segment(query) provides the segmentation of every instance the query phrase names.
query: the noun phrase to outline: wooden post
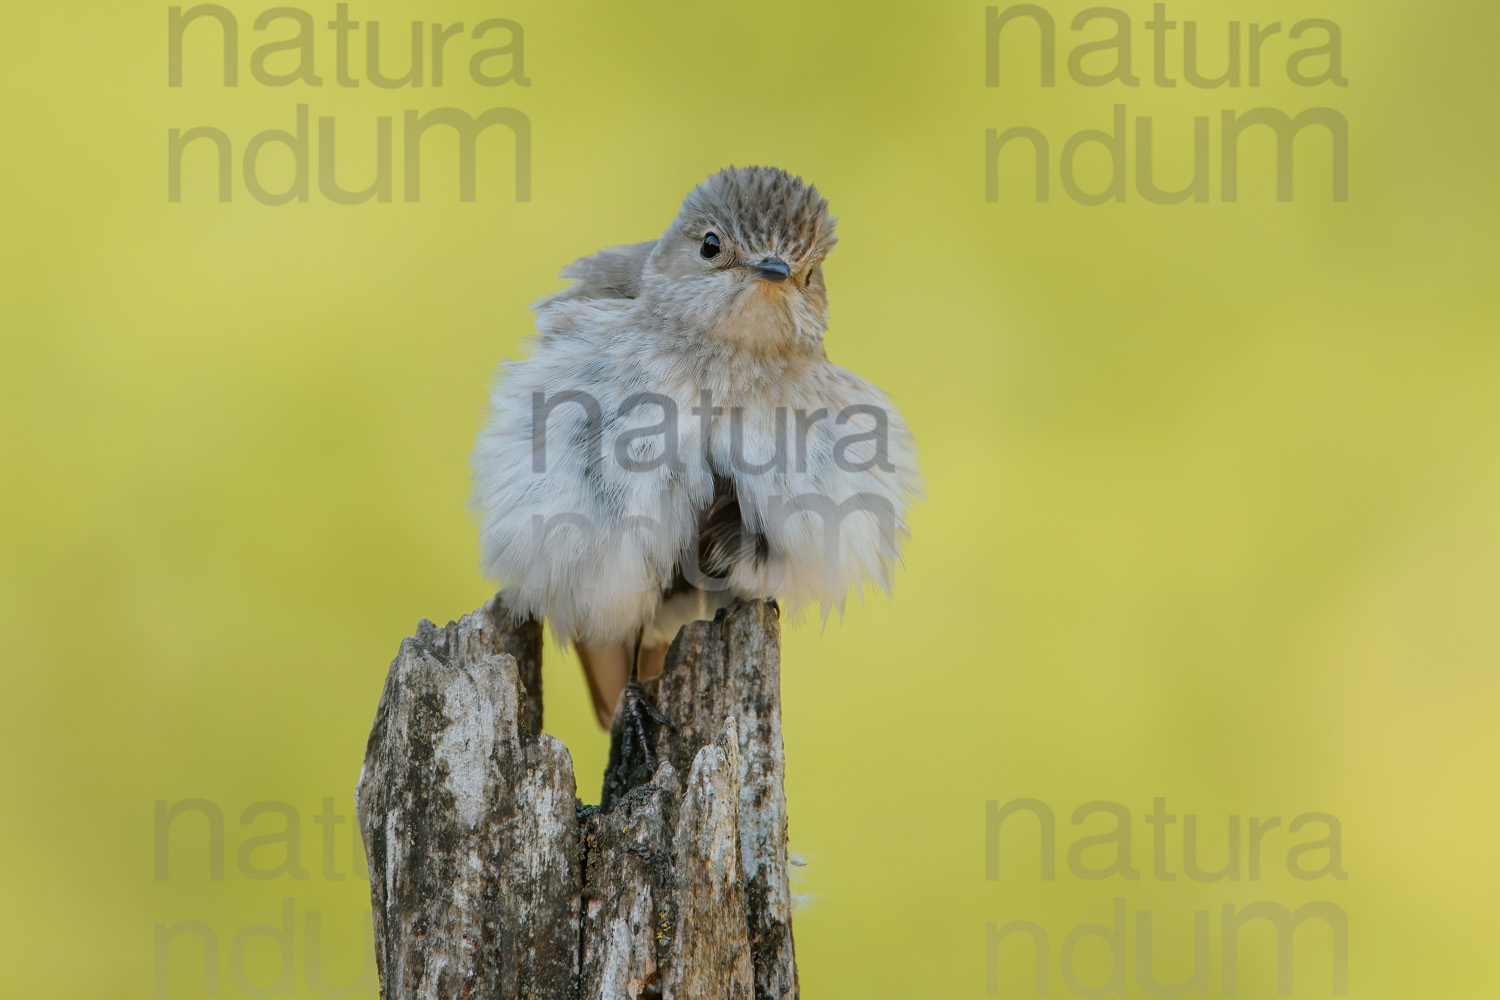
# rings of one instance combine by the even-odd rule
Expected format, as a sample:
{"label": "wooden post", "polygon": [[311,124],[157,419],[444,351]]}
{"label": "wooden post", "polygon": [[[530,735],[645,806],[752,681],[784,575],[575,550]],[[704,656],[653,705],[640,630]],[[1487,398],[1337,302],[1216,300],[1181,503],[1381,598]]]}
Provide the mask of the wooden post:
{"label": "wooden post", "polygon": [[595,1000],[795,999],[798,987],[790,919],[779,695],[779,625],[775,605],[752,601],[685,628],[672,647],[654,695],[670,726],[646,726],[656,765],[651,772],[639,740],[616,724],[600,807],[579,805],[570,756],[559,741],[541,732],[540,629],[535,622],[516,623],[499,598],[441,629],[423,620],[392,662],[369,740],[357,793],[359,820],[369,863],[378,966],[385,1000]]}

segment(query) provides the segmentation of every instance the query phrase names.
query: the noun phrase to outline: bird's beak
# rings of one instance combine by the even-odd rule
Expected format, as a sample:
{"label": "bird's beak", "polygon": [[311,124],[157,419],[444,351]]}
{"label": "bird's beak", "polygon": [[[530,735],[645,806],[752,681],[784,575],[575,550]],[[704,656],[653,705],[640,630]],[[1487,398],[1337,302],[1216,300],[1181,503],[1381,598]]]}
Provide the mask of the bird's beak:
{"label": "bird's beak", "polygon": [[746,268],[754,273],[754,278],[779,283],[786,281],[791,273],[790,267],[777,256],[772,256],[761,262],[747,265]]}

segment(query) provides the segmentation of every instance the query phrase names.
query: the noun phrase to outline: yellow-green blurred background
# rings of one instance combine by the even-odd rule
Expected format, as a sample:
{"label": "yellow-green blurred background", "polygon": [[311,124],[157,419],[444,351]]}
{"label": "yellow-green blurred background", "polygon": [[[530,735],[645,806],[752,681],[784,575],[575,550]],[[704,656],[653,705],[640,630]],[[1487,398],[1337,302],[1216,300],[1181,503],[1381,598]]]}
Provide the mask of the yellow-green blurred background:
{"label": "yellow-green blurred background", "polygon": [[[0,34],[4,138],[0,281],[0,622],[4,635],[0,945],[9,996],[129,997],[205,995],[203,952],[190,932],[156,960],[156,927],[199,921],[215,938],[217,996],[276,983],[277,949],[259,936],[234,955],[236,934],[294,913],[296,997],[372,975],[351,816],[354,781],[388,661],[420,616],[447,621],[486,600],[465,504],[468,454],[495,362],[522,349],[532,300],[557,288],[558,267],[601,246],[655,237],[691,186],[726,163],[781,165],[818,183],[842,221],[830,264],[830,356],[888,389],[918,434],[928,486],[894,596],[785,634],[784,705],[792,847],[808,856],[795,925],[804,991],[810,997],[983,997],[986,923],[1034,920],[1050,934],[1052,996],[1069,996],[1057,952],[1071,927],[1109,922],[1114,899],[1154,914],[1156,968],[1170,982],[1188,974],[1195,910],[1212,918],[1211,995],[1218,995],[1220,904],[1332,902],[1348,914],[1351,997],[1486,996],[1496,931],[1496,675],[1500,622],[1494,75],[1495,5],[1468,0],[1438,8],[1362,0],[1170,3],[1168,16],[1198,22],[1205,70],[1223,68],[1227,21],[1337,21],[1348,87],[1289,85],[1286,37],[1267,43],[1261,88],[1152,87],[1146,3],[1131,3],[1140,87],[1080,87],[1065,75],[1075,4],[1059,5],[1059,86],[1043,89],[1020,30],[1002,44],[1001,87],[985,87],[984,3],[356,3],[350,18],[381,21],[392,68],[411,20],[522,23],[527,86],[477,87],[463,67],[477,43],[454,39],[443,88],[335,87],[330,3],[313,3],[322,87],[263,87],[249,76],[250,49],[291,30],[253,31],[260,5],[238,2],[241,86],[223,88],[212,26],[190,29],[183,88],[167,87],[167,5],[133,2],[10,6]],[[1053,140],[1109,124],[1114,103],[1155,118],[1162,184],[1186,180],[1192,115],[1223,109],[1334,107],[1351,127],[1350,202],[1330,202],[1326,137],[1303,136],[1293,203],[1276,202],[1271,146],[1247,140],[1239,200],[1162,208],[1136,195],[1101,207],[1035,202],[1018,159],[1001,166],[999,200],[985,200],[985,129],[1035,125]],[[270,208],[248,197],[236,163],[233,201],[219,204],[204,150],[188,154],[182,203],[167,200],[167,130],[212,125],[242,149],[257,131],[293,128],[297,103],[337,120],[343,185],[369,183],[377,116],[395,117],[395,201],[347,207],[317,195],[307,203]],[[481,141],[478,201],[457,201],[450,153],[434,143],[419,203],[401,201],[402,112],[518,107],[534,127],[532,200],[516,203],[503,132]],[[1198,820],[1204,866],[1222,865],[1232,817],[1283,817],[1255,881],[1156,880],[1146,817],[1155,798]],[[547,725],[572,751],[584,800],[594,802],[606,749],[571,658],[548,646]],[[1130,810],[1139,881],[1070,875],[1067,846],[1109,822],[1068,823],[1092,799]],[[985,879],[985,801],[1040,798],[1057,813],[1059,878],[1041,881],[1030,827],[1006,825],[996,882]],[[251,879],[235,854],[283,821],[240,814],[265,799],[297,810],[305,878]],[[154,877],[154,803],[207,798],[225,814],[226,878],[210,881],[199,819],[173,827],[168,878]],[[1291,878],[1286,823],[1312,810],[1340,818],[1345,880]],[[1298,937],[1296,996],[1331,996],[1327,929]],[[1271,935],[1245,931],[1240,995],[1275,995]],[[1005,946],[997,972],[1003,996],[1034,996],[1025,949]],[[1097,941],[1075,956],[1085,983],[1103,983],[1109,963]],[[1141,992],[1131,919],[1127,995]],[[1168,838],[1170,869],[1181,873],[1182,822]],[[329,797],[343,823],[316,822]]]}

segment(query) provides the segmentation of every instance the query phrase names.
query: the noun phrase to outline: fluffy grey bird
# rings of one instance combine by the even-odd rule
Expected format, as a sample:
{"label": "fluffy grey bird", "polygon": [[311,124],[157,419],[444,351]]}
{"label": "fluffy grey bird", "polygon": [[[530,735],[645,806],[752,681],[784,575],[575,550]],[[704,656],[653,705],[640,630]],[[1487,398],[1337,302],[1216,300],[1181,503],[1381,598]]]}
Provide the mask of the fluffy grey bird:
{"label": "fluffy grey bird", "polygon": [[828,316],[822,262],[835,244],[833,218],[815,188],[779,169],[730,167],[693,189],[665,233],[657,240],[604,249],[563,270],[574,285],[537,303],[531,357],[502,364],[472,460],[483,570],[503,586],[516,612],[543,617],[578,649],[600,724],[608,726],[633,677],[655,677],[679,628],[741,598],[773,598],[791,612],[811,602],[841,610],[849,589],[872,582],[887,590],[905,532],[905,512],[920,488],[913,442],[899,414],[879,389],[828,360],[823,341]]}

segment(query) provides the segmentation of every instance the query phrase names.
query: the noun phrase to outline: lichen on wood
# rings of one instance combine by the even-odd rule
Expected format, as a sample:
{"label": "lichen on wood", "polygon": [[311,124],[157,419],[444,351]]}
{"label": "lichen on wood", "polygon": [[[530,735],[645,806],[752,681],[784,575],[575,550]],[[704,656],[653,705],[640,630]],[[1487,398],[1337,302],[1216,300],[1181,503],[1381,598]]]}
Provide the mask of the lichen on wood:
{"label": "lichen on wood", "polygon": [[656,765],[651,771],[640,741],[617,722],[599,807],[579,805],[570,757],[560,742],[542,732],[540,626],[513,617],[499,596],[484,607],[441,628],[423,620],[391,665],[370,737],[357,793],[359,820],[369,862],[379,973],[386,1000],[524,998],[559,1000],[796,998],[798,989],[790,916],[779,692],[779,625],[774,604],[749,601],[682,630],[653,689],[667,724],[646,726]]}

